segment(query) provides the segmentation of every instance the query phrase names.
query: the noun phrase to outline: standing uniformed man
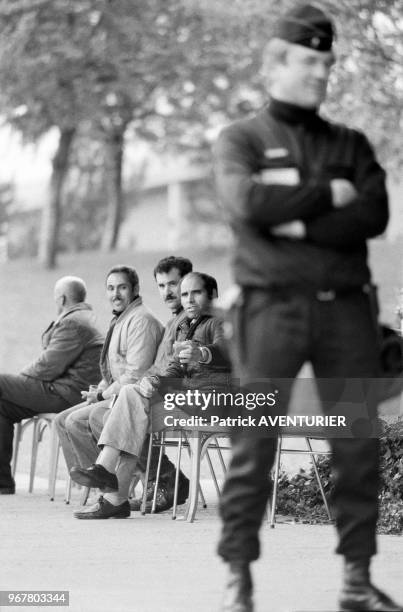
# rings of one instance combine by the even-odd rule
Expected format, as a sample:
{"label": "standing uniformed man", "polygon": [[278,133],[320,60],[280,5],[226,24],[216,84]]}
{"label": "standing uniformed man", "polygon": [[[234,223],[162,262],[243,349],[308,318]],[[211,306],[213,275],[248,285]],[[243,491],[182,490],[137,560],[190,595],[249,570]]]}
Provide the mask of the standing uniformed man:
{"label": "standing uniformed man", "polygon": [[[359,379],[364,389],[379,373],[379,350],[374,310],[370,297],[370,273],[367,262],[367,240],[382,233],[388,222],[388,207],[384,173],[363,133],[324,120],[317,112],[325,97],[329,74],[334,60],[333,44],[334,28],[331,19],[319,9],[310,5],[300,5],[280,19],[264,53],[264,66],[270,97],[268,105],[254,117],[236,122],[223,130],[215,147],[216,172],[219,194],[235,235],[234,275],[242,290],[242,298],[237,308],[234,331],[239,377],[246,388],[253,388],[254,380],[270,379],[280,385],[286,379],[293,379],[306,361],[311,361],[323,403],[328,390],[323,379]],[[391,599],[371,584],[369,573],[370,558],[376,553],[375,532],[378,510],[379,440],[368,436],[364,439],[336,438],[331,440],[335,481],[333,505],[339,540],[337,550],[345,559],[344,582],[339,602],[341,610],[402,611]],[[275,439],[245,436],[238,433],[233,440],[233,454],[221,501],[223,528],[218,554],[229,564],[230,573],[222,612],[252,612],[252,584],[249,566],[259,555],[258,533],[270,491],[268,475],[275,455]],[[367,406],[369,419],[376,415],[376,402],[369,400]]]}

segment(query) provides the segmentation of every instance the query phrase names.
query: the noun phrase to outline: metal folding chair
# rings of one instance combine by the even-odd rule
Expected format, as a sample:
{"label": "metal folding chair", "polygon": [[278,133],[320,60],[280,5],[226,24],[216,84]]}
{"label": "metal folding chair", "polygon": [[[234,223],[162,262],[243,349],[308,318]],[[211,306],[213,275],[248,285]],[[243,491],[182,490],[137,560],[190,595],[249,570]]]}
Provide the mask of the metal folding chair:
{"label": "metal folding chair", "polygon": [[[215,487],[218,494],[220,493],[219,486],[211,458],[209,454],[209,448],[217,451],[221,466],[225,474],[226,467],[221,450],[230,448],[219,446],[217,437],[228,437],[229,431],[217,428],[206,431],[202,429],[180,430],[166,430],[157,434],[151,434],[150,439],[141,511],[145,515],[146,500],[152,449],[157,444],[160,449],[156,477],[156,482],[151,512],[155,511],[157,490],[159,479],[162,456],[166,447],[177,446],[176,468],[172,519],[176,519],[177,513],[177,503],[180,467],[183,447],[187,448],[191,463],[189,499],[185,517],[188,522],[193,522],[197,511],[199,494],[204,508],[206,505],[205,498],[200,483],[200,467],[202,458],[206,456]],[[167,439],[167,434],[175,435],[177,439]]]}
{"label": "metal folding chair", "polygon": [[[281,457],[282,453],[303,454],[308,454],[310,457],[320,491],[329,520],[331,521],[332,517],[323,486],[317,464],[316,457],[320,455],[329,455],[332,453],[328,450],[314,450],[311,444],[311,440],[322,440],[325,438],[320,438],[304,437],[307,448],[305,449],[299,449],[283,448],[283,439],[287,437],[287,436],[279,436],[277,441],[276,458],[275,456],[273,483],[272,495],[270,505],[270,514],[268,518],[271,529],[275,527],[275,514],[276,510]],[[288,436],[288,438],[299,439],[293,436]]]}
{"label": "metal folding chair", "polygon": [[[60,444],[54,421],[58,413],[42,413],[21,422],[15,424],[14,447],[11,468],[13,476],[16,472],[20,445],[23,435],[28,428],[32,425],[32,440],[30,466],[29,487],[29,493],[33,492],[36,467],[39,444],[42,440],[45,429],[49,427],[51,445],[49,463],[48,486],[48,492],[51,502],[55,497],[55,492],[58,464],[60,449]],[[69,499],[70,478],[68,478],[66,488],[66,499]]]}

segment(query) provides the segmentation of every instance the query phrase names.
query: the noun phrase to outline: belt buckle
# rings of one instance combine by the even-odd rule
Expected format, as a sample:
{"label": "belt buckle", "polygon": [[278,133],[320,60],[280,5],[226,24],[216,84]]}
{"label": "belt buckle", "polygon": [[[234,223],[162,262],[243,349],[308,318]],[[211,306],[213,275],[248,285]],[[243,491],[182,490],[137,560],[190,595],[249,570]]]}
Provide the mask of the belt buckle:
{"label": "belt buckle", "polygon": [[321,290],[316,293],[316,299],[319,301],[325,302],[332,301],[336,298],[336,292],[333,290]]}

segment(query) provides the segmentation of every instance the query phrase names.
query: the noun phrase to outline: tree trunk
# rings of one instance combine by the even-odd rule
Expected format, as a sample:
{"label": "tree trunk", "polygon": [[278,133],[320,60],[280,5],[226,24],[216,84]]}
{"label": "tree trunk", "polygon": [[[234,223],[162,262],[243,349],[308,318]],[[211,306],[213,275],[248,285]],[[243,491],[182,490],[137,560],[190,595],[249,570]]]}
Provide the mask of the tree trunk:
{"label": "tree trunk", "polygon": [[107,216],[101,247],[102,251],[111,251],[116,248],[118,239],[123,210],[122,172],[123,156],[124,131],[119,131],[114,130],[107,134],[105,141],[105,169],[106,187],[108,203]]}
{"label": "tree trunk", "polygon": [[41,231],[38,256],[40,261],[46,269],[56,268],[56,262],[61,215],[62,199],[62,192],[69,166],[69,155],[73,141],[75,132],[75,128],[71,128],[61,130],[58,147],[52,163],[52,174],[50,182],[49,196],[42,213]]}

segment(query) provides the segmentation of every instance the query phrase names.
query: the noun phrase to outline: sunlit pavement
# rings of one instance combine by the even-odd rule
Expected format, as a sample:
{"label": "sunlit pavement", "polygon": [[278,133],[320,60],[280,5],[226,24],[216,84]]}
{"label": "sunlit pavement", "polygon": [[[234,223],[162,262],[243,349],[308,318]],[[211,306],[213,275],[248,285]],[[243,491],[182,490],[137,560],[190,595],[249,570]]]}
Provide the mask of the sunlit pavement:
{"label": "sunlit pavement", "polygon": [[[82,521],[73,518],[73,510],[79,504],[80,492],[74,489],[72,505],[64,504],[64,483],[60,480],[55,501],[50,502],[46,492],[46,480],[36,478],[34,494],[27,494],[27,476],[18,475],[16,496],[0,496],[0,588],[4,590],[66,590],[70,592],[70,612],[212,612],[218,610],[226,570],[215,552],[220,526],[214,493],[210,483],[203,483],[207,500],[214,500],[206,509],[200,509],[195,523],[189,524],[180,519],[173,522],[170,513],[143,517],[137,512],[126,520]],[[256,590],[256,612],[307,611],[329,611],[337,609],[336,602],[341,570],[340,559],[331,553],[335,545],[334,527],[280,523],[272,530],[265,524],[262,530],[263,556],[253,567]],[[379,536],[379,552],[373,564],[375,582],[398,600],[403,601],[402,559],[403,555],[403,538],[395,536]],[[35,610],[39,607],[19,606],[20,610]],[[46,610],[59,610],[64,608],[49,606]]]}

